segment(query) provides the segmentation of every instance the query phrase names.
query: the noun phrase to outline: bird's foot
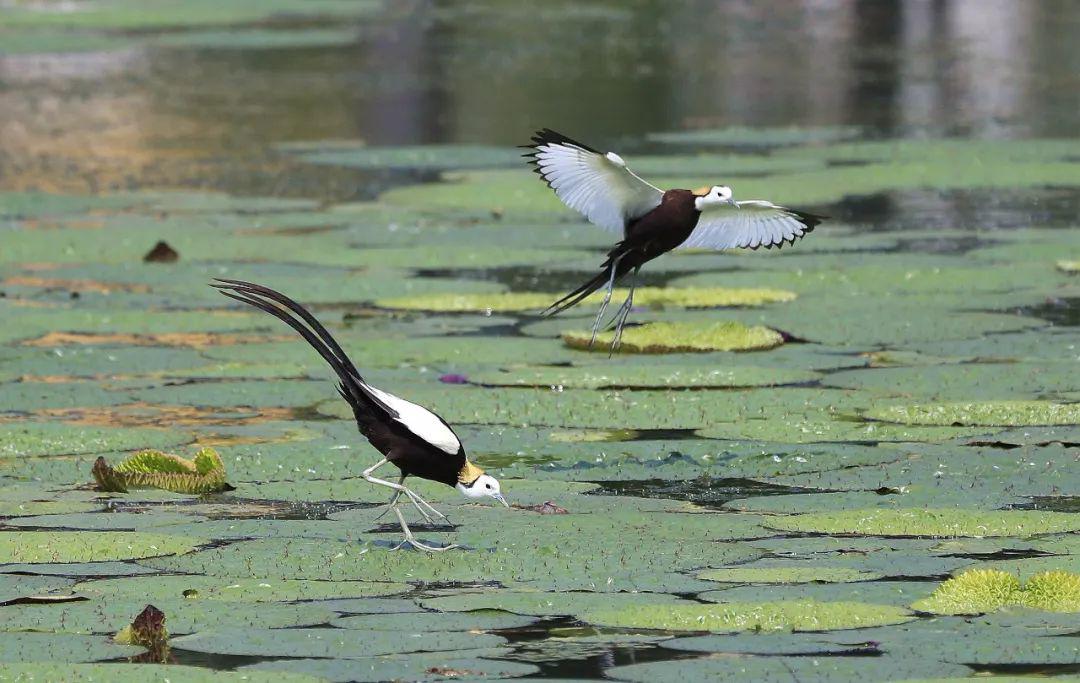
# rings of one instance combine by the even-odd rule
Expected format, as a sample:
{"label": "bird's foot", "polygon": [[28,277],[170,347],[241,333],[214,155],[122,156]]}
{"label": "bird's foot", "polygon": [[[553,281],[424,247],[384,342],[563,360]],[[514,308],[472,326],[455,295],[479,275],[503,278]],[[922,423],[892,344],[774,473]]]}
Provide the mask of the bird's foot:
{"label": "bird's foot", "polygon": [[444,546],[434,546],[426,544],[417,540],[410,534],[400,543],[391,549],[396,551],[407,546],[420,551],[427,552],[441,552],[462,547],[458,544],[452,544]]}
{"label": "bird's foot", "polygon": [[429,503],[418,495],[410,491],[410,500],[428,523],[432,524],[436,524],[438,519],[447,525],[451,525],[449,519],[442,513],[437,510]]}

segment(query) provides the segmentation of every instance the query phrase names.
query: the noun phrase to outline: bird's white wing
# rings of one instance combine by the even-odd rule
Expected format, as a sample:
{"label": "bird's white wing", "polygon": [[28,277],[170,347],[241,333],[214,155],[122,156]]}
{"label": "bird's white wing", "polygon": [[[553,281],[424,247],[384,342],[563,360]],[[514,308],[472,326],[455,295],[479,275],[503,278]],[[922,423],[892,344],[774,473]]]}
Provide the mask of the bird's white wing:
{"label": "bird's white wing", "polygon": [[544,129],[533,136],[530,156],[537,172],[549,185],[566,205],[582,214],[591,222],[605,229],[622,235],[628,220],[641,217],[660,204],[663,192],[633,173],[618,155],[610,152],[605,154],[548,129]]}
{"label": "bird's white wing", "polygon": [[763,200],[746,200],[734,204],[720,203],[704,206],[693,233],[678,247],[716,249],[745,248],[756,249],[763,246],[769,248],[790,244],[813,230],[822,221],[821,217],[785,208]]}
{"label": "bird's white wing", "polygon": [[461,443],[450,427],[439,417],[425,408],[389,393],[366,384],[364,388],[375,396],[392,411],[391,417],[413,434],[435,447],[451,455],[457,454],[461,448]]}

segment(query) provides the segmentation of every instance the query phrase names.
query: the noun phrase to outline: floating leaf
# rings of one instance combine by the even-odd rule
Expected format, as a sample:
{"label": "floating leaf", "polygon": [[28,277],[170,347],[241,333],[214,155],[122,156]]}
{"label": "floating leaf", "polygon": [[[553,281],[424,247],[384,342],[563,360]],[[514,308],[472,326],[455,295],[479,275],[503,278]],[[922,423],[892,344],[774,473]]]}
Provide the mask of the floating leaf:
{"label": "floating leaf", "polygon": [[1080,517],[1067,513],[1011,510],[1007,511],[988,511],[953,509],[870,509],[815,513],[769,518],[764,524],[780,530],[814,533],[928,537],[952,537],[1029,536],[1040,534],[1068,532],[1080,530]]}
{"label": "floating leaf", "polygon": [[686,603],[674,596],[654,593],[605,593],[525,591],[501,590],[500,591],[466,592],[443,596],[423,598],[420,604],[429,609],[451,612],[483,610],[499,610],[523,615],[542,616],[568,616],[623,605],[627,608],[638,606],[682,604]]}
{"label": "floating leaf", "polygon": [[[5,680],[10,673],[8,667],[14,662],[50,662],[62,667],[61,663],[92,662],[135,656],[143,652],[142,648],[126,644],[113,643],[107,636],[40,633],[25,632],[27,633],[3,633],[0,637],[0,680]],[[38,678],[34,677],[20,678],[16,676],[15,680],[72,680],[67,676]]]}
{"label": "floating leaf", "polygon": [[870,418],[890,422],[913,425],[1029,426],[1044,425],[1068,425],[1080,423],[1080,404],[1065,404],[1042,401],[991,401],[981,402],[901,405],[870,409],[865,415]]}
{"label": "floating leaf", "polygon": [[421,681],[508,679],[538,673],[538,667],[516,661],[501,659],[518,653],[506,648],[486,648],[474,650],[458,650],[453,652],[415,653],[351,659],[282,659],[263,662],[239,668],[242,673],[264,671],[268,672],[289,671],[319,676],[321,680],[339,681],[343,682]]}
{"label": "floating leaf", "polygon": [[394,631],[427,633],[441,631],[468,631],[473,632],[525,627],[535,622],[535,618],[494,610],[474,610],[469,612],[433,613],[408,613],[368,614],[340,618],[333,621],[332,625],[338,628],[377,631]]}
{"label": "floating leaf", "polygon": [[0,457],[81,454],[133,449],[142,446],[164,447],[185,442],[192,437],[182,433],[151,429],[102,428],[50,423],[21,422],[17,424],[0,424]]}
{"label": "floating leaf", "polygon": [[714,366],[664,364],[625,366],[618,365],[522,368],[511,367],[500,370],[488,370],[470,374],[471,383],[489,386],[557,387],[599,389],[628,387],[639,388],[685,387],[751,387],[806,383],[814,381],[819,377],[817,373],[776,368],[745,366],[718,367]]}
{"label": "floating leaf", "polygon": [[324,679],[299,673],[247,671],[240,672],[226,671],[212,671],[200,666],[117,663],[82,663],[78,664],[43,662],[15,663],[5,662],[0,664],[0,676],[16,681],[63,681],[67,683],[99,683],[106,680],[112,683],[146,683],[150,681],[168,681],[172,683],[206,683],[211,675],[214,682],[229,683],[322,683]]}
{"label": "floating leaf", "polygon": [[[705,325],[670,323],[647,323],[626,328],[618,352],[625,353],[665,353],[727,351],[754,351],[774,348],[784,343],[783,335],[765,326],[747,326],[734,320]],[[583,332],[563,332],[562,339],[571,348],[588,350],[592,334]],[[614,331],[598,333],[592,350],[606,352],[611,345],[614,335]]]}
{"label": "floating leaf", "polygon": [[105,598],[116,596],[133,598],[177,600],[183,598],[201,601],[223,601],[236,603],[259,602],[277,602],[311,600],[325,600],[331,598],[362,598],[408,592],[409,584],[348,581],[279,580],[269,579],[229,579],[195,575],[169,575],[163,576],[129,577],[88,581],[77,584],[71,589],[80,595]]}
{"label": "floating leaf", "polygon": [[195,537],[137,532],[104,532],[90,533],[55,531],[12,531],[0,534],[0,556],[5,562],[28,563],[89,562],[96,561],[143,558],[189,552],[208,540]]}
{"label": "floating leaf", "polygon": [[786,584],[809,583],[841,583],[867,581],[883,578],[881,574],[842,568],[816,567],[736,567],[709,570],[699,573],[698,577],[706,580],[732,583]]}
{"label": "floating leaf", "polygon": [[342,166],[366,169],[395,169],[440,170],[512,167],[522,163],[520,151],[512,148],[477,145],[431,145],[380,147],[358,147],[354,145],[337,148],[333,143],[301,143],[304,147],[298,158],[308,163]]}
{"label": "floating leaf", "polygon": [[260,628],[208,630],[174,639],[171,644],[174,648],[211,654],[274,657],[354,658],[385,654],[448,651],[464,649],[496,647],[507,642],[502,638],[488,634],[447,631],[428,632],[421,638],[407,638],[398,631],[373,631],[318,628],[270,629]]}
{"label": "floating leaf", "polygon": [[789,601],[785,602],[735,603],[707,605],[681,605],[636,607],[591,611],[582,615],[582,620],[598,625],[625,628],[644,628],[677,631],[709,631],[720,632],[755,631],[816,631],[857,628],[907,622],[914,618],[907,610],[895,607],[854,602]]}
{"label": "floating leaf", "polygon": [[130,489],[145,488],[156,488],[186,494],[202,494],[232,489],[226,480],[224,465],[219,454],[212,448],[201,448],[192,460],[155,450],[140,451],[114,467],[108,465],[103,456],[95,462],[92,472],[100,490],[126,492]]}
{"label": "floating leaf", "polygon": [[[512,292],[500,294],[441,294],[381,299],[375,302],[378,306],[395,309],[462,312],[512,312],[541,311],[563,295],[559,293]],[[775,289],[685,288],[643,287],[635,290],[634,304],[638,306],[657,308],[708,308],[742,306],[757,306],[768,303],[792,301],[797,297],[794,293]],[[605,295],[598,292],[585,299],[582,305],[599,305]],[[627,289],[614,289],[611,299],[622,300],[629,294]]]}
{"label": "floating leaf", "polygon": [[827,143],[859,137],[861,128],[850,126],[793,127],[748,127],[736,126],[716,129],[697,129],[667,132],[650,133],[646,137],[651,140],[667,144],[690,145],[695,146],[756,147],[777,147]]}

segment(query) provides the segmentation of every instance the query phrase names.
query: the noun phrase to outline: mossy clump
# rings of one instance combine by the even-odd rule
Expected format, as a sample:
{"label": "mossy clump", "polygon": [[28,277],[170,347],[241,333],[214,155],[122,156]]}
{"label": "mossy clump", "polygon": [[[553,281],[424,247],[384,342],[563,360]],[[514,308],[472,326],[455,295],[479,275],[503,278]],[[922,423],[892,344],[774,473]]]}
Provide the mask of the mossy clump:
{"label": "mossy clump", "polygon": [[99,457],[93,466],[92,473],[100,490],[114,492],[126,492],[131,489],[146,488],[157,488],[179,493],[200,494],[228,490],[232,487],[227,483],[224,465],[220,455],[212,448],[203,448],[197,452],[192,460],[155,450],[143,450],[115,466],[110,466],[103,457]]}
{"label": "mossy clump", "polygon": [[898,405],[871,409],[866,414],[867,418],[888,422],[911,425],[944,426],[1039,426],[1068,425],[1080,423],[1080,404],[1067,404],[1044,401],[1021,401],[952,402],[935,404]]}
{"label": "mossy clump", "polygon": [[[617,351],[623,353],[648,353],[655,354],[693,352],[698,353],[721,351],[752,351],[772,349],[784,343],[783,334],[764,326],[748,326],[736,321],[726,321],[709,324],[655,322],[626,328]],[[563,343],[572,348],[589,351],[592,334],[587,331],[569,331],[562,334]],[[613,341],[614,331],[599,333],[590,350],[607,353]]]}
{"label": "mossy clump", "polygon": [[1080,574],[1060,570],[1042,572],[1031,576],[1025,584],[1022,599],[1022,604],[1028,607],[1047,611],[1066,612],[1080,612]]}
{"label": "mossy clump", "polygon": [[1065,612],[1080,612],[1080,574],[1064,571],[1047,571],[1032,575],[1023,586],[1017,577],[1005,571],[994,569],[972,569],[964,572],[946,581],[928,597],[913,603],[912,608],[919,611],[940,614],[978,614],[990,612],[1009,606],[1022,606],[1046,611]]}
{"label": "mossy clump", "polygon": [[[494,294],[436,294],[378,299],[375,304],[387,309],[450,312],[479,312],[484,313],[542,311],[561,297],[560,293],[511,292]],[[635,305],[653,308],[703,308],[757,306],[769,303],[792,301],[797,295],[791,291],[763,288],[677,288],[643,287],[635,290]],[[584,300],[583,305],[600,305],[604,292],[597,292]],[[614,289],[612,299],[616,301],[624,300],[628,293],[627,289]]]}
{"label": "mossy clump", "polygon": [[1057,269],[1063,272],[1071,274],[1080,273],[1080,260],[1059,260],[1056,264]]}
{"label": "mossy clump", "polygon": [[913,609],[940,614],[977,614],[992,611],[1006,605],[1019,603],[1022,589],[1019,579],[1015,576],[1004,571],[988,569],[976,569],[964,572],[944,582],[928,597],[918,601],[912,605]]}

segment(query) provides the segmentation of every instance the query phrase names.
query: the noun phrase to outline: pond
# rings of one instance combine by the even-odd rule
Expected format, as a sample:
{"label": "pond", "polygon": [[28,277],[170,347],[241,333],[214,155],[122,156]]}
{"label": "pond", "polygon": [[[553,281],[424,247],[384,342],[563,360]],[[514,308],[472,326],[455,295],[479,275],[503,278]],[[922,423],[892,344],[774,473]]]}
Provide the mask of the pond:
{"label": "pond", "polygon": [[[0,5],[0,676],[41,680],[211,680],[742,679],[776,681],[1072,678],[1080,673],[1080,230],[1080,51],[1075,41],[1080,9],[1066,2],[840,3],[485,2],[298,0],[45,2]],[[596,272],[614,238],[565,209],[514,149],[545,126],[619,155],[658,187],[733,186],[736,198],[760,197],[830,217],[802,240],[778,250],[672,252],[645,267],[622,353],[583,349],[599,298],[548,319],[538,312]],[[439,483],[409,484],[450,518],[450,527],[410,522],[421,541],[464,547],[438,554],[394,550],[401,528],[382,514],[388,496],[359,475],[380,457],[361,437],[322,360],[277,320],[220,296],[206,284],[222,276],[269,284],[313,309],[372,384],[436,411],[453,426],[473,461],[499,478],[512,508],[473,503]],[[176,455],[145,466],[173,468],[169,486],[197,492],[95,490],[94,475],[148,448]],[[169,647],[151,651],[112,640],[151,603],[164,614]]]}

